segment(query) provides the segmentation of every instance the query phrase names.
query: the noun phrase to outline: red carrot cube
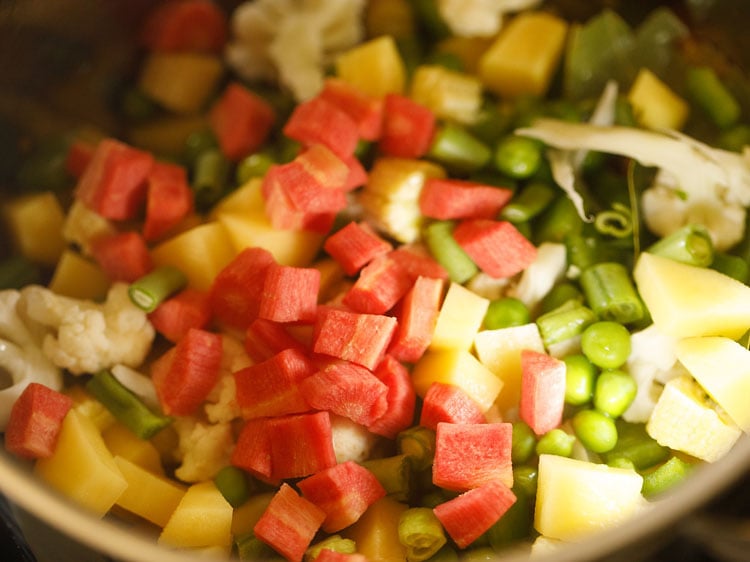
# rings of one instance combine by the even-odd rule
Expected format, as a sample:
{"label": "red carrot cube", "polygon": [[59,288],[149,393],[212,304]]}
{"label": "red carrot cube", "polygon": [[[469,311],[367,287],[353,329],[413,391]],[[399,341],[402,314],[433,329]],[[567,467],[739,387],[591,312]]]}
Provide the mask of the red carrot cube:
{"label": "red carrot cube", "polygon": [[390,252],[389,257],[398,263],[400,267],[406,271],[414,281],[420,276],[431,278],[447,280],[449,276],[447,271],[443,266],[438,263],[423,244],[416,243],[402,245]]}
{"label": "red carrot cube", "polygon": [[469,219],[460,222],[453,231],[453,236],[456,241],[475,263],[486,273],[492,277],[499,278],[511,277],[522,271],[535,260],[537,253],[536,247],[510,222],[484,219]]}
{"label": "red carrot cube", "polygon": [[192,328],[203,329],[207,328],[211,320],[211,309],[208,292],[187,288],[162,302],[153,312],[149,313],[149,320],[157,331],[171,342],[176,343]]}
{"label": "red carrot cube", "polygon": [[230,463],[234,466],[241,468],[262,481],[269,483],[277,482],[272,477],[271,442],[269,436],[269,427],[275,422],[274,418],[258,418],[247,420],[239,433],[235,447],[232,452]]}
{"label": "red carrot cube", "polygon": [[377,140],[381,134],[383,115],[383,99],[370,96],[362,92],[348,82],[331,76],[325,80],[323,88],[320,93],[320,97],[340,108],[353,120],[357,128],[359,138],[369,141]]}
{"label": "red carrot cube", "polygon": [[321,186],[327,189],[342,189],[345,184],[350,173],[349,164],[338,156],[323,144],[314,144],[304,148],[294,159],[293,161],[301,165],[304,170]]}
{"label": "red carrot cube", "polygon": [[359,131],[356,123],[341,107],[319,96],[296,106],[283,128],[283,133],[290,138],[298,141],[305,145],[322,144],[326,146],[341,158],[347,157],[353,154],[359,139]]}
{"label": "red carrot cube", "polygon": [[153,263],[150,252],[144,239],[137,231],[127,231],[114,234],[104,235],[96,238],[90,245],[92,255],[108,278],[113,281],[133,282],[150,272],[153,268]]}
{"label": "red carrot cube", "polygon": [[276,480],[305,477],[335,465],[336,459],[333,444],[331,421],[328,411],[298,414],[273,418],[273,423],[269,424],[268,434],[271,445],[272,478]]}
{"label": "red carrot cube", "polygon": [[521,394],[519,409],[520,418],[529,425],[536,435],[541,435],[559,426],[562,421],[565,402],[566,374],[566,366],[563,361],[547,354],[529,350],[521,350],[521,367],[522,371]]}
{"label": "red carrot cube", "polygon": [[427,178],[421,192],[419,203],[422,214],[428,217],[443,220],[474,218],[495,219],[501,210],[512,197],[513,192],[509,189],[482,184],[465,180],[446,178]]}
{"label": "red carrot cube", "polygon": [[433,382],[428,389],[424,397],[420,418],[420,425],[435,430],[440,422],[444,422],[456,424],[460,423],[477,424],[487,423],[486,417],[476,402],[459,386],[438,382]]}
{"label": "red carrot cube", "polygon": [[420,158],[428,152],[434,135],[436,118],[432,110],[404,95],[395,93],[386,94],[384,105],[383,129],[378,145],[381,152],[388,156],[404,158]]}
{"label": "red carrot cube", "polygon": [[41,383],[31,382],[22,391],[11,407],[7,426],[5,430],[5,446],[8,451],[22,458],[34,459],[50,457],[54,452],[63,420],[73,404],[73,399]]}
{"label": "red carrot cube", "polygon": [[291,562],[301,562],[306,551],[326,517],[325,512],[300,495],[289,485],[284,483],[274,495],[269,504],[253,528],[253,532],[256,537],[267,544]]}
{"label": "red carrot cube", "polygon": [[489,481],[497,480],[509,486],[513,485],[513,476],[511,460],[512,424],[505,422],[472,424],[439,422],[436,429],[435,457],[432,470],[433,482],[436,486],[456,491],[462,491],[477,487]]}
{"label": "red carrot cube", "polygon": [[375,258],[388,252],[393,248],[391,244],[382,238],[366,222],[356,222],[352,221],[326,239],[323,247],[341,266],[347,275],[354,275],[363,267]]}
{"label": "red carrot cube", "polygon": [[96,145],[93,143],[79,139],[71,143],[66,156],[65,165],[65,170],[74,178],[79,179],[92,159]]}
{"label": "red carrot cube", "polygon": [[396,308],[395,315],[398,321],[398,327],[389,348],[388,352],[400,361],[415,363],[429,347],[437,320],[442,299],[444,283],[442,279],[429,278],[419,276],[413,285]]}
{"label": "red carrot cube", "polygon": [[212,0],[168,0],[157,5],[148,15],[141,29],[140,42],[146,49],[157,52],[201,52],[220,53],[224,47],[227,39],[229,23],[226,13]]}
{"label": "red carrot cube", "polygon": [[288,266],[273,263],[267,269],[258,313],[258,317],[277,322],[311,322],[315,320],[320,282],[320,271],[314,268],[307,268]]}
{"label": "red carrot cube", "polygon": [[282,351],[286,349],[295,349],[301,352],[306,352],[307,348],[304,344],[292,335],[282,324],[261,318],[257,318],[248,327],[245,335],[244,346],[250,358],[256,362],[260,362],[270,358]]}
{"label": "red carrot cube", "polygon": [[147,177],[146,215],[143,230],[143,236],[149,242],[161,239],[168,234],[186,218],[192,211],[194,207],[193,191],[189,185],[185,168],[177,165],[164,162],[156,162]]}
{"label": "red carrot cube", "polygon": [[410,374],[406,367],[390,355],[386,355],[377,367],[373,373],[388,389],[386,396],[387,407],[386,412],[367,426],[370,432],[392,439],[400,432],[412,426],[414,421],[416,401],[416,394],[413,387]]}
{"label": "red carrot cube", "polygon": [[328,548],[323,548],[315,558],[315,562],[368,562],[367,557],[362,554],[356,553],[346,553],[333,550]]}
{"label": "red carrot cube", "polygon": [[502,517],[515,502],[517,498],[508,486],[499,481],[489,481],[481,486],[468,491],[454,498],[435,507],[433,511],[445,529],[459,548],[466,548],[484,533]]}
{"label": "red carrot cube", "polygon": [[399,261],[392,258],[393,251],[376,257],[363,268],[353,286],[349,288],[342,301],[345,305],[358,312],[373,314],[383,314],[392,309],[401,298],[407,293],[414,283],[414,279]]}

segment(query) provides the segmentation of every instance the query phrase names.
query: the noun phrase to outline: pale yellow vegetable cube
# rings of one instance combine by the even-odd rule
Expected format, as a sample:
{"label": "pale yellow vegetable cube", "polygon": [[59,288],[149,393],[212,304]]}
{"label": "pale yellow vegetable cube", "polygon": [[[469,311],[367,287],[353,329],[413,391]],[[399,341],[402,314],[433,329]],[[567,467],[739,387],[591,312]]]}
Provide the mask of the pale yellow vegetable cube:
{"label": "pale yellow vegetable cube", "polygon": [[534,525],[536,530],[544,537],[567,541],[580,540],[593,533],[618,524],[637,514],[646,504],[641,492],[643,479],[636,471],[554,455],[544,454],[539,457],[537,492]]}
{"label": "pale yellow vegetable cube", "polygon": [[190,485],[168,521],[159,537],[159,542],[173,546],[198,548],[203,547],[225,547],[231,545],[232,508],[211,480]]}
{"label": "pale yellow vegetable cube", "polygon": [[483,100],[482,95],[482,83],[475,76],[451,70],[443,66],[437,65],[420,65],[415,71],[411,82],[410,97],[415,101],[431,109],[437,117],[465,124],[473,124],[476,120]]}
{"label": "pale yellow vegetable cube", "polygon": [[388,35],[383,35],[356,46],[341,54],[335,61],[336,74],[342,79],[366,94],[375,97],[381,97],[389,93],[403,93],[406,81],[406,70],[403,60],[393,37]]}
{"label": "pale yellow vegetable cube", "polygon": [[86,389],[79,385],[75,385],[65,389],[65,393],[73,399],[73,408],[83,415],[89,418],[94,424],[100,433],[115,424],[116,420],[110,411],[100,402],[89,393]]}
{"label": "pale yellow vegetable cube", "polygon": [[223,225],[215,220],[192,228],[173,237],[161,243],[152,250],[152,258],[156,266],[171,265],[178,268],[187,276],[190,287],[199,290],[208,290],[217,274],[231,261],[236,254],[234,246]]}
{"label": "pale yellow vegetable cube", "polygon": [[457,349],[447,349],[443,350],[428,350],[413,367],[412,374],[412,381],[415,391],[419,396],[424,397],[430,386],[435,382],[454,385],[463,389],[477,404],[483,412],[488,411],[495,401],[503,386],[503,382],[486,367],[473,355],[469,351]]}
{"label": "pale yellow vegetable cube", "polygon": [[321,248],[323,241],[323,235],[311,231],[284,229],[274,229],[265,211],[265,203],[261,189],[262,180],[256,178],[237,189],[216,205],[212,212],[212,216],[225,227],[237,253],[248,247],[261,247],[269,251],[279,264],[300,267],[308,267]]}
{"label": "pale yellow vegetable cube", "polygon": [[687,119],[689,112],[689,104],[674,92],[652,72],[646,68],[642,68],[633,83],[627,97],[632,107],[635,118],[644,127],[656,129],[681,129]]}
{"label": "pale yellow vegetable cube", "polygon": [[469,350],[472,346],[488,309],[490,301],[476,294],[457,283],[453,282],[449,286],[438,315],[430,346],[431,349],[454,349]]}
{"label": "pale yellow vegetable cube", "polygon": [[221,57],[202,53],[184,52],[153,52],[147,56],[142,65],[138,83],[140,90],[167,109],[175,113],[186,114],[198,113],[204,108],[210,97],[216,90],[224,72],[224,66]]}
{"label": "pale yellow vegetable cube", "polygon": [[725,455],[740,437],[742,432],[726,415],[720,412],[709,403],[702,387],[690,375],[682,375],[667,382],[646,425],[647,433],[662,445],[685,453],[708,462],[716,461]]}
{"label": "pale yellow vegetable cube", "polygon": [[654,323],[661,332],[673,337],[708,336],[722,336],[737,339],[750,328],[750,287],[730,277],[712,269],[696,267],[644,252],[640,256],[634,269],[634,277],[638,290],[652,317]]}
{"label": "pale yellow vegetable cube", "polygon": [[496,404],[502,413],[519,405],[521,386],[521,351],[526,349],[544,353],[545,349],[536,323],[530,323],[525,325],[491,330],[483,330],[477,333],[474,340],[474,348],[480,361],[503,382],[502,390],[497,398]]}
{"label": "pale yellow vegetable cube", "polygon": [[743,431],[750,433],[750,351],[732,339],[721,337],[697,337],[680,340],[677,344],[676,356],[709,395]]}
{"label": "pale yellow vegetable cube", "polygon": [[480,61],[482,56],[493,43],[493,38],[485,37],[467,37],[454,35],[441,40],[435,47],[436,53],[449,54],[458,57],[466,71],[473,74],[477,73]]}
{"label": "pale yellow vegetable cube", "polygon": [[541,96],[546,93],[559,64],[564,46],[568,28],[568,24],[562,19],[549,13],[528,11],[520,14],[510,21],[495,41],[479,59],[479,77],[488,89],[503,97],[513,98],[525,95]]}
{"label": "pale yellow vegetable cube", "polygon": [[57,294],[74,298],[95,300],[100,301],[105,297],[110,286],[110,281],[100,267],[91,260],[72,250],[65,250],[59,260],[49,283],[48,288]]}
{"label": "pale yellow vegetable cube", "polygon": [[113,455],[121,457],[155,474],[163,475],[164,471],[159,451],[151,441],[140,438],[121,422],[114,422],[101,433],[107,447]]}
{"label": "pale yellow vegetable cube", "polygon": [[233,535],[236,536],[252,532],[255,525],[260,518],[275,494],[272,490],[271,492],[262,493],[253,495],[242,505],[234,509],[231,530]]}
{"label": "pale yellow vegetable cube", "polygon": [[104,516],[127,488],[127,482],[107,448],[97,428],[90,419],[73,408],[68,413],[63,421],[54,453],[51,457],[40,459],[36,462],[34,469],[36,475],[73,500],[98,515]]}
{"label": "pale yellow vegetable cube", "polygon": [[162,476],[155,474],[136,464],[120,456],[115,456],[114,460],[129,485],[117,501],[117,505],[130,512],[135,514],[160,527],[164,527],[185,494],[185,486]]}
{"label": "pale yellow vegetable cube", "polygon": [[399,542],[398,525],[401,514],[407,509],[408,505],[398,502],[387,495],[371,505],[359,519],[352,525],[341,531],[341,535],[355,541],[357,548],[357,552],[363,554],[367,560],[389,562],[406,561],[406,547]]}
{"label": "pale yellow vegetable cube", "polygon": [[91,244],[97,237],[113,235],[117,233],[117,229],[115,225],[106,218],[102,216],[79,200],[74,200],[67,212],[62,229],[63,238],[68,242],[76,245],[84,255],[91,256]]}
{"label": "pale yellow vegetable cube", "polygon": [[66,245],[62,235],[62,229],[65,217],[61,204],[53,192],[43,192],[17,197],[5,203],[2,207],[2,216],[16,251],[32,261],[43,265],[52,266],[56,264],[64,250]]}

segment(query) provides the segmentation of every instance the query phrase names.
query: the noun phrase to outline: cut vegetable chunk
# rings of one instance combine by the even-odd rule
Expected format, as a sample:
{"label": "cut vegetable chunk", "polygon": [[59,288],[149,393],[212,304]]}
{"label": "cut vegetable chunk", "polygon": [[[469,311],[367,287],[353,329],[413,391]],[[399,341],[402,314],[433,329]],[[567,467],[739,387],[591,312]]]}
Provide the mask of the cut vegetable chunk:
{"label": "cut vegetable chunk", "polygon": [[5,447],[10,452],[24,458],[41,458],[51,456],[55,449],[64,418],[73,404],[73,400],[68,396],[37,382],[31,382],[21,393],[13,404],[5,432]]}
{"label": "cut vegetable chunk", "polygon": [[417,361],[429,347],[436,325],[443,293],[444,280],[419,276],[394,312],[398,322],[396,333],[387,351],[398,360],[413,363]]}
{"label": "cut vegetable chunk", "polygon": [[140,43],[146,48],[153,51],[191,51],[220,53],[224,46],[228,33],[228,25],[227,16],[216,3],[209,0],[169,0],[158,5],[149,14],[141,29]]}
{"label": "cut vegetable chunk", "polygon": [[456,349],[467,350],[471,348],[475,337],[481,326],[490,301],[453,281],[449,286],[438,315],[430,346],[431,349]]}
{"label": "cut vegetable chunk", "polygon": [[410,374],[406,367],[391,355],[387,354],[375,369],[374,374],[388,389],[386,396],[387,408],[385,413],[369,424],[368,428],[371,433],[393,439],[400,432],[411,426],[414,420],[416,401],[416,394],[412,385]]}
{"label": "cut vegetable chunk", "polygon": [[354,275],[363,267],[375,258],[392,250],[392,245],[381,237],[366,222],[351,222],[327,238],[323,246],[324,250],[334,258],[341,266],[347,275]]}
{"label": "cut vegetable chunk", "polygon": [[269,320],[258,318],[249,325],[245,334],[244,347],[251,359],[257,363],[267,360],[282,351],[289,349],[294,349],[301,352],[306,352],[306,347],[302,342],[297,339],[287,330],[286,326]]}
{"label": "cut vegetable chunk", "polygon": [[373,314],[383,314],[393,308],[412,286],[414,281],[409,273],[398,260],[393,259],[393,251],[375,258],[363,268],[354,284],[347,292],[342,300],[343,304],[358,312]]}
{"label": "cut vegetable chunk", "polygon": [[273,263],[268,268],[265,275],[263,290],[257,317],[277,322],[311,322],[315,320],[320,282],[320,272],[313,268],[301,268]]}
{"label": "cut vegetable chunk", "polygon": [[115,456],[114,460],[129,485],[117,501],[117,505],[163,528],[167,523],[183,497],[186,491],[184,487],[176,482],[151,472],[140,466],[120,456]]}
{"label": "cut vegetable chunk", "polygon": [[101,236],[92,241],[90,250],[94,258],[111,281],[121,281],[130,283],[144,276],[153,269],[153,262],[145,240],[137,231],[127,231],[115,234]]}
{"label": "cut vegetable chunk", "polygon": [[536,257],[537,249],[527,238],[522,235],[512,223],[505,221],[497,221],[485,219],[469,219],[459,223],[453,232],[453,236],[456,241],[480,268],[490,276],[498,278],[507,278],[519,273],[533,263]]}
{"label": "cut vegetable chunk", "polygon": [[476,218],[489,219],[494,219],[511,198],[512,190],[459,179],[443,179],[431,178],[426,181],[420,196],[420,209],[425,216],[441,220]]}
{"label": "cut vegetable chunk", "polygon": [[383,116],[383,101],[381,97],[367,95],[351,84],[339,78],[330,77],[325,80],[320,97],[332,103],[342,109],[356,124],[360,139],[371,141],[377,140],[381,135]]}
{"label": "cut vegetable chunk", "polygon": [[306,145],[323,144],[337,155],[343,158],[353,154],[359,138],[358,127],[354,120],[342,109],[330,101],[319,96],[296,106],[283,128],[285,135]]}
{"label": "cut vegetable chunk", "polygon": [[559,426],[562,421],[565,402],[566,374],[566,366],[563,361],[549,355],[530,350],[522,350],[521,355],[522,378],[519,411],[520,418],[529,425],[538,437]]}
{"label": "cut vegetable chunk", "polygon": [[420,158],[428,152],[434,134],[436,118],[434,113],[427,107],[402,94],[391,93],[385,96],[382,134],[378,143],[378,147],[384,155],[402,158]]}
{"label": "cut vegetable chunk", "polygon": [[276,480],[305,477],[336,464],[335,452],[333,447],[331,421],[328,411],[276,417],[268,426],[268,437],[271,447],[271,455],[272,478]]}
{"label": "cut vegetable chunk", "polygon": [[175,228],[192,212],[194,207],[193,192],[188,184],[187,173],[184,167],[164,162],[155,162],[146,179],[147,184],[146,203],[146,214],[143,229],[143,236],[146,241],[151,242],[162,238]]}
{"label": "cut vegetable chunk", "polygon": [[465,391],[456,385],[438,382],[434,382],[428,389],[423,399],[422,407],[420,415],[420,425],[435,430],[440,422],[455,423],[481,424],[487,421],[484,414],[477,403],[467,395]]}
{"label": "cut vegetable chunk", "polygon": [[205,329],[208,325],[212,316],[208,293],[204,291],[198,291],[194,289],[186,288],[159,304],[155,310],[149,314],[149,320],[157,331],[168,340],[175,343],[185,336],[190,329]]}
{"label": "cut vegetable chunk", "polygon": [[232,507],[221,494],[211,480],[191,485],[187,490],[164,527],[159,537],[159,543],[180,547],[228,547],[231,543]]}

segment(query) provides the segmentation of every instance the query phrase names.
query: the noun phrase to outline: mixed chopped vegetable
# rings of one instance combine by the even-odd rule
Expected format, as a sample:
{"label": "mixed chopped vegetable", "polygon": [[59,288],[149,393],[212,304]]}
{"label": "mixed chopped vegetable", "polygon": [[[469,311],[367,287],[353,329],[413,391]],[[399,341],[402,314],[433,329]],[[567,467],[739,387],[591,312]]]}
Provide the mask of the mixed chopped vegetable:
{"label": "mixed chopped vegetable", "polygon": [[746,397],[750,391],[749,159],[745,103],[729,65],[710,64],[684,20],[665,7],[632,18],[607,9],[585,19],[567,19],[556,2],[415,0],[299,1],[248,0],[229,13],[209,0],[167,0],[147,13],[139,31],[139,65],[115,96],[124,134],[85,127],[30,145],[2,200],[2,220],[14,250],[0,265],[0,424],[6,448],[52,486],[98,515],[125,511],[153,530],[163,545],[255,560],[326,561],[436,560],[494,556],[520,544],[532,551],[559,547],[647,511],[702,463],[719,461],[750,428]]}

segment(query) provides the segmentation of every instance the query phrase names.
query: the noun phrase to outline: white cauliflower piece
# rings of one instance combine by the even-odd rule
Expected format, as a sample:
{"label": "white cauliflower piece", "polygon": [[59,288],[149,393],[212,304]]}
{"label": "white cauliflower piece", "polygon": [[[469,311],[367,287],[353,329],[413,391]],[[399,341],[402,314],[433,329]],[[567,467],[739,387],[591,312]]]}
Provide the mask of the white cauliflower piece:
{"label": "white cauliflower piece", "polygon": [[498,33],[502,27],[503,21],[506,14],[522,11],[539,5],[542,0],[438,0],[437,4],[440,15],[455,35],[467,37],[490,37]]}
{"label": "white cauliflower piece", "polygon": [[222,348],[223,352],[219,378],[216,384],[209,394],[204,408],[208,420],[213,423],[228,422],[240,417],[241,412],[236,400],[236,387],[233,373],[252,364],[252,361],[247,354],[241,341],[230,335],[222,334]]}
{"label": "white cauliflower piece", "polygon": [[510,290],[507,294],[522,301],[529,309],[533,311],[554,285],[564,277],[567,264],[567,252],[564,244],[546,242],[539,245],[536,260],[524,270],[517,285]]}
{"label": "white cauliflower piece", "polygon": [[233,13],[231,24],[233,35],[225,52],[225,61],[242,77],[249,80],[263,79],[276,81],[290,89],[297,101],[303,101],[312,97],[322,88],[326,65],[330,64],[338,54],[360,42],[364,37],[362,18],[366,0],[250,0],[238,6]]}
{"label": "white cauliflower piece", "polygon": [[234,446],[234,440],[231,424],[227,423],[211,424],[204,423],[190,417],[180,417],[172,424],[178,435],[178,457],[182,463],[175,471],[175,476],[183,482],[198,482],[212,479],[220,469],[229,464],[230,459]]}
{"label": "white cauliflower piece", "polygon": [[93,373],[120,364],[131,367],[139,367],[150,350],[155,335],[155,331],[146,314],[129,299],[127,283],[114,283],[110,289],[105,302],[101,303],[61,296],[41,286],[34,285],[22,288],[19,305],[30,318],[52,331],[44,336],[42,351],[58,367],[66,369],[73,374]]}
{"label": "white cauliflower piece", "polygon": [[56,390],[62,389],[62,372],[40,351],[41,333],[39,328],[21,314],[18,305],[21,295],[18,290],[0,290],[0,372],[5,371],[10,380],[4,381],[0,390],[0,432],[5,430],[13,404],[18,397],[31,382],[38,382]]}
{"label": "white cauliflower piece", "polygon": [[348,461],[361,462],[369,458],[378,439],[378,436],[370,432],[363,426],[356,423],[345,417],[331,414],[332,437],[335,454],[337,462],[340,463]]}
{"label": "white cauliflower piece", "polygon": [[510,278],[495,278],[483,272],[480,272],[475,275],[467,282],[466,287],[477,295],[490,300],[494,300],[502,297],[506,292],[510,284]]}

